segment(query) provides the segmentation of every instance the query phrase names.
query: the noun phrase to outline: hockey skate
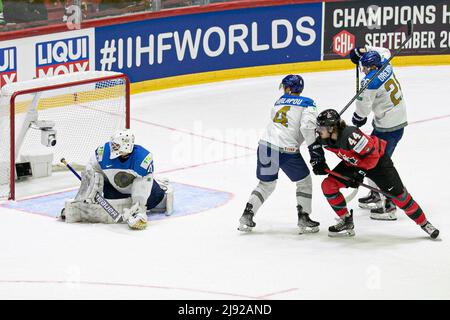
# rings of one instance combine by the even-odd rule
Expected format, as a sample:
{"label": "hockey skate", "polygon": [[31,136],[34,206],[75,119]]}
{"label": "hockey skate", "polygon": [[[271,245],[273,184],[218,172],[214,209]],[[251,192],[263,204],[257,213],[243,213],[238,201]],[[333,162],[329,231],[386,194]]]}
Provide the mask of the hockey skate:
{"label": "hockey skate", "polygon": [[331,237],[351,237],[355,235],[354,229],[353,218],[353,210],[350,210],[349,216],[345,217],[339,221],[336,225],[332,226],[329,227],[329,231],[328,235]]}
{"label": "hockey skate", "polygon": [[249,203],[247,203],[246,207],[239,221],[240,225],[238,228],[239,231],[248,232],[252,231],[252,230],[256,225],[256,224],[253,220],[254,214],[252,210],[253,206]]}
{"label": "hockey skate", "polygon": [[424,225],[421,226],[422,229],[428,234],[429,234],[432,239],[436,239],[439,235],[439,230],[434,227],[431,223],[427,221]]}
{"label": "hockey skate", "polygon": [[57,220],[61,221],[65,221],[65,208],[63,208],[60,213],[57,217]]}
{"label": "hockey skate", "polygon": [[372,191],[370,191],[368,195],[364,197],[358,199],[359,205],[360,208],[367,209],[378,209],[383,207],[383,204],[379,193]]}
{"label": "hockey skate", "polygon": [[315,221],[311,220],[308,213],[304,212],[303,213],[303,208],[299,205],[297,206],[298,214],[298,220],[299,234],[312,233],[316,233],[319,231],[319,227],[320,223]]}
{"label": "hockey skate", "polygon": [[375,220],[379,220],[392,221],[397,220],[396,213],[395,215],[396,210],[396,206],[395,205],[391,200],[387,199],[386,199],[384,204],[385,205],[380,208],[376,209],[372,209],[371,212],[370,218]]}

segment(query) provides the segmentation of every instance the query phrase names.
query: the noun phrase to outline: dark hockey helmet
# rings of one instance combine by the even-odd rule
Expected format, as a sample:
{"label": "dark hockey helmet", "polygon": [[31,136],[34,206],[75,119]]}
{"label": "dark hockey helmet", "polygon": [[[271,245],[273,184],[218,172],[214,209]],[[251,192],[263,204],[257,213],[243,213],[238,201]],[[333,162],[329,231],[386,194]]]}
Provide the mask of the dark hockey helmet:
{"label": "dark hockey helmet", "polygon": [[361,56],[360,62],[361,66],[365,67],[369,67],[374,66],[378,68],[380,68],[382,65],[382,61],[381,57],[379,53],[375,51],[368,51]]}
{"label": "dark hockey helmet", "polygon": [[289,87],[292,94],[293,93],[300,93],[303,91],[304,87],[304,82],[303,78],[299,75],[294,75],[290,74],[292,75],[288,75],[282,79],[282,81],[280,85],[280,89],[283,88]]}
{"label": "dark hockey helmet", "polygon": [[341,120],[341,118],[339,114],[336,110],[332,109],[328,109],[323,111],[318,115],[316,122],[317,122],[317,126],[322,127],[333,127],[340,124]]}

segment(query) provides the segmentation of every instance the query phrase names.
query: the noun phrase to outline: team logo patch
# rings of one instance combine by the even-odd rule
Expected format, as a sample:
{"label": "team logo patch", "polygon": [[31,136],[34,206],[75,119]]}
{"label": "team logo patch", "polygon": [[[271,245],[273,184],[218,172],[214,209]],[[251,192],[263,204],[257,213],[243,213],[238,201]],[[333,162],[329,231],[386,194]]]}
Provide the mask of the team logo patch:
{"label": "team logo patch", "polygon": [[104,151],[104,147],[102,146],[100,146],[97,150],[97,157],[99,162],[101,162],[103,158]]}
{"label": "team logo patch", "polygon": [[133,183],[133,182],[136,177],[133,175],[129,173],[125,172],[118,172],[114,177],[114,182],[118,187],[122,188],[126,188]]}
{"label": "team logo patch", "polygon": [[147,170],[150,165],[152,164],[152,155],[149,153],[144,159],[141,164],[141,166],[142,168]]}
{"label": "team logo patch", "polygon": [[362,137],[353,148],[355,152],[360,153],[367,145],[369,141],[368,140],[366,137]]}

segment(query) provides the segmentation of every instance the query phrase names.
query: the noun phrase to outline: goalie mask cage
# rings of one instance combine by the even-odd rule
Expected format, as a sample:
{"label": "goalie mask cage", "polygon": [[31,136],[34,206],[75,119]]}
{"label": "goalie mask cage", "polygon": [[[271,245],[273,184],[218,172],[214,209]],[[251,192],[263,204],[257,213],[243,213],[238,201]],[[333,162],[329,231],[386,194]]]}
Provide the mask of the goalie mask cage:
{"label": "goalie mask cage", "polygon": [[[36,156],[53,154],[53,164],[57,164],[63,157],[72,163],[85,165],[93,155],[95,150],[99,145],[108,141],[113,133],[118,130],[130,127],[130,84],[126,75],[113,72],[92,71],[75,73],[8,84],[1,89],[0,104],[0,134],[1,138],[0,151],[0,199],[7,198],[14,201],[16,194],[16,163],[25,162],[26,157],[32,155]],[[51,147],[51,141],[54,133],[56,144]],[[45,146],[48,138],[50,146]]]}

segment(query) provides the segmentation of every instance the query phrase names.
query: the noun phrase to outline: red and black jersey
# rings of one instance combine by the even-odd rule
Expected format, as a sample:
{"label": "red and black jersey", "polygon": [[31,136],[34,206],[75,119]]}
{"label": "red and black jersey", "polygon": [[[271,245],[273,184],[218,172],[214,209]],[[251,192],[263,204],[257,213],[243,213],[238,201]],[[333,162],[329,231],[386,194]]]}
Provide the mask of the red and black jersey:
{"label": "red and black jersey", "polygon": [[384,154],[387,142],[375,136],[368,136],[356,127],[352,126],[347,126],[338,135],[338,140],[335,142],[329,139],[325,143],[321,141],[325,148],[330,151],[336,153],[339,158],[343,159],[348,166],[352,166],[366,170],[370,170],[376,166],[380,157]]}

